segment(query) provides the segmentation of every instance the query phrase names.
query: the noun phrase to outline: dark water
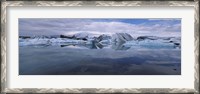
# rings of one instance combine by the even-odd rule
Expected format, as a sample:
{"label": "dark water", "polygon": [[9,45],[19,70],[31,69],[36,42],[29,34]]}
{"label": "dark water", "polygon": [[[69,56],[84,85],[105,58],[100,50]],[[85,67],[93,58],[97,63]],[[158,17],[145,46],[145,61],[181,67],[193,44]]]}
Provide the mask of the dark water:
{"label": "dark water", "polygon": [[111,49],[107,48],[103,49],[95,49],[79,48],[75,46],[60,47],[58,46],[36,47],[28,46],[19,47],[19,75],[181,75],[181,53],[180,49],[146,49],[140,50],[136,49],[118,50]]}

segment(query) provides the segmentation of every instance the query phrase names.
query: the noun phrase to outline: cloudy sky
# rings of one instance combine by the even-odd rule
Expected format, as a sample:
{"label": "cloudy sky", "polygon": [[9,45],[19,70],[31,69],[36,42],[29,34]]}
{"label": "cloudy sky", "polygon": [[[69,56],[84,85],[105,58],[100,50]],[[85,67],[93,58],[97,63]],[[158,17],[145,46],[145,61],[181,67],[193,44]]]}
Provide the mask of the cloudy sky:
{"label": "cloudy sky", "polygon": [[65,34],[65,35],[77,33],[82,33],[105,34],[112,34],[121,32],[128,33],[134,36],[135,35],[147,35],[166,36],[181,36],[181,19],[154,19],[76,19],[56,18],[20,18],[19,21],[19,35],[56,35]]}

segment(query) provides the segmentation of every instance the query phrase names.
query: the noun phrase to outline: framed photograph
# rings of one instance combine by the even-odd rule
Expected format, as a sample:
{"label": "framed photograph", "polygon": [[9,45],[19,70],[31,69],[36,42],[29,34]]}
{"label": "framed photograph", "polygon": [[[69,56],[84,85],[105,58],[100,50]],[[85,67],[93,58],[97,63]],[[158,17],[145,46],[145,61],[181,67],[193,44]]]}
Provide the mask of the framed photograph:
{"label": "framed photograph", "polygon": [[1,92],[4,93],[199,93],[199,0],[195,1],[2,1],[1,4]]}

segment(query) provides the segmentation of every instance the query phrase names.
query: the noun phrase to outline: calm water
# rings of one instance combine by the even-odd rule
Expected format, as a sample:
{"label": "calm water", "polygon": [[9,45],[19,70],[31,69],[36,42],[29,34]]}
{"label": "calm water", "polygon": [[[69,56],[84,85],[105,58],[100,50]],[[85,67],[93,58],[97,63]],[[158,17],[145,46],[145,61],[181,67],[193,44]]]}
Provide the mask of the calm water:
{"label": "calm water", "polygon": [[112,49],[108,47],[109,48],[97,49],[89,49],[84,47],[72,46],[49,46],[45,47],[45,46],[38,47],[30,46],[25,46],[19,47],[19,75],[181,75],[181,49],[141,49],[141,50],[133,48],[123,48],[123,50]]}

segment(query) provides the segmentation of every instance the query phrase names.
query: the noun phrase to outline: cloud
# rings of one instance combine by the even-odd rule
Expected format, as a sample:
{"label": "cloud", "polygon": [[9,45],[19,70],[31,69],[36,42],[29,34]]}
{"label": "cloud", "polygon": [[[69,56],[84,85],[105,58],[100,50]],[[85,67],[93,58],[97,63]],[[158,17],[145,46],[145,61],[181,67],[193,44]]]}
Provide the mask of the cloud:
{"label": "cloud", "polygon": [[[174,20],[168,19],[170,20],[161,20],[163,19],[157,20],[149,20],[138,23],[130,23],[135,21],[133,20],[135,19],[127,19],[127,21],[127,22],[122,21],[119,19],[63,19],[45,19],[39,18],[41,19],[35,18],[20,18],[19,21],[19,31],[20,35],[50,35],[67,34],[71,34],[74,32],[78,33],[79,32],[85,32],[101,34],[111,34],[115,33],[124,32],[129,33],[133,35],[158,35],[160,36],[164,34],[171,34],[171,36],[180,36],[181,28],[181,24],[180,19]],[[126,20],[126,19],[122,19],[125,20]]]}

